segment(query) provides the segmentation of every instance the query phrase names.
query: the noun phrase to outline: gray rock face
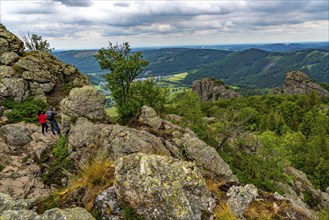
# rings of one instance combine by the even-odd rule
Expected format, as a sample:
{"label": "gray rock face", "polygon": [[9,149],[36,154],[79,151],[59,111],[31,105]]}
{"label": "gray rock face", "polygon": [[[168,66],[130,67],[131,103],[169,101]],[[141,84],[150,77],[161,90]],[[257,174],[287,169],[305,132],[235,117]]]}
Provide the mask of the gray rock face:
{"label": "gray rock face", "polygon": [[0,99],[9,98],[13,98],[19,102],[30,96],[46,99],[46,94],[48,97],[48,101],[53,105],[58,105],[59,101],[65,96],[66,96],[71,88],[77,87],[81,87],[84,85],[89,85],[89,81],[86,76],[83,76],[75,67],[63,63],[48,52],[40,51],[23,52],[24,48],[23,42],[13,34],[6,30],[4,26],[0,24]]}
{"label": "gray rock face", "polygon": [[251,184],[248,184],[244,186],[232,186],[227,193],[227,195],[229,198],[227,202],[228,205],[233,213],[239,218],[240,218],[244,219],[243,214],[245,210],[249,205],[258,195],[258,190],[255,186]]}
{"label": "gray rock face", "polygon": [[200,171],[193,163],[180,161],[170,157],[159,156],[155,155],[147,155],[139,153],[120,158],[115,163],[115,188],[118,198],[126,202],[139,214],[148,219],[184,219],[189,220],[210,219],[211,214],[215,205],[215,202],[207,188],[204,180]]}
{"label": "gray rock face", "polygon": [[115,160],[123,156],[139,152],[147,154],[154,154],[161,155],[170,156],[170,153],[162,143],[160,139],[153,135],[149,133],[144,131],[140,131],[135,129],[117,125],[109,125],[102,130],[100,138],[102,147],[108,154],[111,158]]}
{"label": "gray rock face", "polygon": [[178,147],[185,150],[186,155],[188,159],[194,161],[198,164],[202,166],[204,170],[209,171],[229,181],[239,181],[233,174],[229,166],[225,162],[218,154],[214,148],[209,146],[204,142],[196,137],[194,137],[187,133],[186,133],[180,138],[175,138],[173,139]]}
{"label": "gray rock face", "polygon": [[32,203],[32,200],[20,199],[22,200],[16,200],[12,199],[12,197],[6,194],[2,193],[0,193],[0,217],[5,211],[10,210],[18,210],[31,208],[30,207]]}
{"label": "gray rock face", "polygon": [[93,121],[97,121],[106,122],[107,118],[104,107],[106,101],[105,97],[98,93],[98,91],[92,86],[83,86],[85,87],[72,89],[69,96],[61,101],[60,106],[61,104],[61,111],[65,114],[72,117],[84,117],[89,119]]}
{"label": "gray rock face", "polygon": [[106,219],[117,220],[121,219],[120,216],[122,216],[122,205],[120,201],[118,199],[114,187],[111,187],[103,191],[96,197],[95,201],[95,205],[102,217],[102,219]]}
{"label": "gray rock face", "polygon": [[297,201],[301,200],[305,202],[305,195],[310,195],[313,199],[313,200],[317,201],[317,207],[312,207],[310,208],[321,210],[321,209],[325,209],[329,207],[329,194],[325,192],[321,192],[320,190],[316,189],[308,179],[305,173],[292,167],[288,167],[286,170],[289,175],[293,177],[292,190],[293,188],[294,192],[286,195],[287,197],[293,199],[291,200]]}
{"label": "gray rock face", "polygon": [[19,55],[17,53],[13,52],[4,52],[0,57],[0,63],[5,64],[3,65],[8,65],[12,64],[18,60],[19,59]]}
{"label": "gray rock face", "polygon": [[296,94],[309,94],[313,91],[317,93],[318,95],[323,96],[327,96],[329,95],[329,91],[328,91],[324,89],[319,85],[311,81],[311,80],[305,73],[298,71],[293,71],[288,73],[287,73],[285,81],[284,91],[284,94],[289,94],[287,95]]}
{"label": "gray rock face", "polygon": [[222,99],[229,99],[241,96],[233,90],[231,89],[226,88],[223,82],[207,78],[202,79],[194,81],[192,85],[192,91],[197,94],[200,98],[201,102],[210,101],[214,101],[212,102]]}
{"label": "gray rock face", "polygon": [[39,215],[35,212],[27,209],[30,209],[32,205],[32,200],[14,200],[8,195],[0,193],[0,220],[11,220],[15,219],[20,220],[65,220],[63,219],[70,220],[77,220],[75,219],[83,220],[94,220],[91,214],[84,209],[79,207],[75,208],[65,209],[54,208],[46,211],[41,215]]}
{"label": "gray rock face", "polygon": [[0,132],[4,138],[7,144],[10,145],[17,147],[23,146],[27,144],[32,140],[31,135],[31,131],[30,131],[26,128],[22,126],[14,124],[10,124],[8,125],[3,126],[0,128]]}
{"label": "gray rock face", "polygon": [[5,52],[11,51],[20,54],[23,52],[24,48],[24,43],[16,36],[10,32],[1,24],[0,25],[0,55],[4,53]]}

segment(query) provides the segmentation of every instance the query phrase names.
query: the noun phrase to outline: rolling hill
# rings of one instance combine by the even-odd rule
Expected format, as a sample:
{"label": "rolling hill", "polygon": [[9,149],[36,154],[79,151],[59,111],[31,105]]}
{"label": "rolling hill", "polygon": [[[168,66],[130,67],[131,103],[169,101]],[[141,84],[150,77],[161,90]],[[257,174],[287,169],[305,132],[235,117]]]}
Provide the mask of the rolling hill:
{"label": "rolling hill", "polygon": [[[188,71],[186,78],[182,81],[185,85],[189,85],[195,80],[206,77],[211,77],[223,80],[226,84],[251,86],[261,88],[271,88],[283,85],[284,78],[286,73],[293,70],[299,70],[307,74],[316,81],[329,83],[329,49],[307,49],[298,51],[286,52],[271,52],[253,48],[242,51],[230,51],[207,49],[177,48],[164,48],[160,49],[154,49],[142,50],[144,58],[151,63],[141,76],[143,77],[150,73],[154,75],[170,75]],[[89,76],[93,83],[97,84],[105,79],[101,76],[107,72],[99,68],[98,64],[93,55],[97,53],[97,50],[77,50],[75,51],[63,51],[54,54],[61,60],[75,66],[82,72]]]}

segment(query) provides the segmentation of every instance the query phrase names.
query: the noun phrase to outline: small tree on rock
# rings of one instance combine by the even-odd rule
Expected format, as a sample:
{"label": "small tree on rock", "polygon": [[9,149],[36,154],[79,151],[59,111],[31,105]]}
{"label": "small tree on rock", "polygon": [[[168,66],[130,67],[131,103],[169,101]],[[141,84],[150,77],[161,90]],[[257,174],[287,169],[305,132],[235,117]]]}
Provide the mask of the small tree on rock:
{"label": "small tree on rock", "polygon": [[36,34],[32,34],[32,36],[29,31],[27,35],[22,37],[24,42],[25,48],[30,51],[36,51],[34,50],[43,51],[51,52],[55,48],[50,48],[50,46],[47,40],[43,40],[42,37]]}

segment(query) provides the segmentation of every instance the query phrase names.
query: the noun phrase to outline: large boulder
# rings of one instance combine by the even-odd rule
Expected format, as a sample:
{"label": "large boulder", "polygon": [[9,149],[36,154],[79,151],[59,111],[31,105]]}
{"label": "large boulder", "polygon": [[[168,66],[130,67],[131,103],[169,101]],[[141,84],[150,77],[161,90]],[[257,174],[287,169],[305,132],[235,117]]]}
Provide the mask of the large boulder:
{"label": "large boulder", "polygon": [[166,148],[159,138],[147,132],[123,126],[117,125],[109,125],[102,130],[100,138],[101,142],[102,149],[109,155],[109,157],[115,160],[126,155],[137,153],[154,154],[168,156],[170,156],[170,152]]}
{"label": "large boulder", "polygon": [[225,86],[223,82],[219,80],[207,78],[202,78],[204,79],[194,81],[192,85],[192,91],[197,94],[200,98],[201,102],[210,101],[214,101],[212,102],[222,99],[229,99],[241,96],[233,90],[228,88],[229,87]]}
{"label": "large boulder", "polygon": [[318,95],[323,96],[329,96],[329,91],[326,90],[319,85],[313,82],[309,77],[309,76],[302,72],[298,71],[292,71],[288,73],[287,74],[285,80],[284,91],[283,89],[284,94],[289,94],[287,95],[296,94],[309,94],[313,92],[313,91],[317,93]]}
{"label": "large boulder", "polygon": [[170,157],[151,155],[147,155],[139,153],[120,158],[115,163],[115,188],[118,198],[129,204],[137,213],[148,219],[184,219],[189,220],[210,219],[215,203],[215,202],[207,188],[205,182],[199,169],[193,163],[181,161]]}
{"label": "large boulder", "polygon": [[1,135],[3,136],[7,144],[16,147],[13,149],[17,149],[17,147],[19,147],[23,146],[27,144],[32,140],[31,135],[31,131],[24,126],[23,126],[19,124],[11,124],[0,127],[0,131]]}
{"label": "large boulder", "polygon": [[100,94],[93,86],[83,86],[85,87],[72,89],[68,97],[61,101],[60,106],[62,113],[71,117],[77,118],[80,117],[84,117],[92,121],[106,122],[108,118],[106,113],[104,107],[106,101],[105,97]]}

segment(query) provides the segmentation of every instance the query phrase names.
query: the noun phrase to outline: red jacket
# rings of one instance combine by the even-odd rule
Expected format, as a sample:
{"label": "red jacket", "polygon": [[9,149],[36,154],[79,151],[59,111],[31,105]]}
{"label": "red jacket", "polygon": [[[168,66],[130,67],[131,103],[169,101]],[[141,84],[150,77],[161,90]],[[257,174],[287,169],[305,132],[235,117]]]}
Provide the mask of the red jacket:
{"label": "red jacket", "polygon": [[38,117],[40,123],[42,124],[47,122],[47,115],[45,114],[40,114]]}

